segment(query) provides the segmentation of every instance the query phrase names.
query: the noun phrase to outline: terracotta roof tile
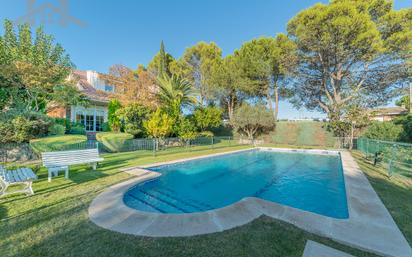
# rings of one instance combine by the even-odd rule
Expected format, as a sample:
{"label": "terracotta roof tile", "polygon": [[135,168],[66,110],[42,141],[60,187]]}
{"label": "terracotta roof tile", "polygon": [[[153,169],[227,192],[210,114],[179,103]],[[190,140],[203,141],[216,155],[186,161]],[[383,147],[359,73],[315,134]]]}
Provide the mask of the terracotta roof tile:
{"label": "terracotta roof tile", "polygon": [[109,102],[111,97],[112,97],[112,94],[95,88],[87,81],[87,71],[75,70],[71,73],[73,77],[78,80],[77,86],[79,90],[83,93],[92,101],[105,102]]}
{"label": "terracotta roof tile", "polygon": [[373,111],[375,115],[390,115],[390,114],[394,115],[401,114],[407,111],[405,108],[401,107],[385,107],[383,108],[378,108],[370,110]]}

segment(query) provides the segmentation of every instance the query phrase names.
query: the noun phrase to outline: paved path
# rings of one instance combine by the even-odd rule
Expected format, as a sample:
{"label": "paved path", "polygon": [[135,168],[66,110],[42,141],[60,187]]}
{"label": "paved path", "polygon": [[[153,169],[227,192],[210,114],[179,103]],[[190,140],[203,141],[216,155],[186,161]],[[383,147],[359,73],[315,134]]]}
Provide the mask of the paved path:
{"label": "paved path", "polygon": [[335,249],[316,242],[309,240],[308,240],[305,247],[302,257],[356,257],[354,256]]}

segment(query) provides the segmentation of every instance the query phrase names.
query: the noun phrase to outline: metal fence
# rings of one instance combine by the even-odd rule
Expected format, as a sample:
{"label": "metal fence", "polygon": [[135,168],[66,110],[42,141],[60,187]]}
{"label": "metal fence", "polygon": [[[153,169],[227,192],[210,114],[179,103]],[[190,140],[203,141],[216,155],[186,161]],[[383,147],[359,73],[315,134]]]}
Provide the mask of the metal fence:
{"label": "metal fence", "polygon": [[[190,151],[195,146],[203,146],[213,148],[225,147],[239,145],[280,144],[269,138],[264,138],[253,140],[243,137],[219,136],[221,137],[199,137],[189,140],[185,140],[178,138],[161,138],[157,139],[149,138],[131,139],[115,142],[102,142],[94,140],[90,140],[78,143],[70,144],[50,144],[39,142],[32,144],[24,143],[20,144],[0,145],[0,162],[8,162],[32,160],[40,157],[41,152],[58,151],[65,151],[98,148],[100,153],[110,153],[136,151],[143,150],[148,151],[152,151],[154,155],[159,152],[178,148]],[[333,140],[329,140],[327,144],[323,143],[306,145],[298,144],[298,142],[283,144],[282,145],[289,145],[292,147],[309,147],[332,148],[336,149],[349,148],[351,144],[349,138],[334,138]],[[26,153],[23,155],[16,155],[16,153]],[[354,148],[356,148],[356,139],[354,142]]]}
{"label": "metal fence", "polygon": [[366,158],[372,159],[375,165],[382,165],[387,169],[388,175],[392,175],[394,173],[405,175],[412,175],[412,144],[368,139],[369,138],[358,138],[358,145],[357,149],[364,153]]}
{"label": "metal fence", "polygon": [[148,138],[142,139],[135,139],[125,140],[120,146],[108,148],[103,144],[99,144],[101,151],[110,152],[122,152],[142,150],[146,150],[156,152],[174,148],[181,148],[183,147],[189,149],[194,146],[208,145],[212,147],[215,146],[223,146],[234,145],[233,137],[200,137],[193,139],[185,140],[178,138],[164,138],[152,139]]}

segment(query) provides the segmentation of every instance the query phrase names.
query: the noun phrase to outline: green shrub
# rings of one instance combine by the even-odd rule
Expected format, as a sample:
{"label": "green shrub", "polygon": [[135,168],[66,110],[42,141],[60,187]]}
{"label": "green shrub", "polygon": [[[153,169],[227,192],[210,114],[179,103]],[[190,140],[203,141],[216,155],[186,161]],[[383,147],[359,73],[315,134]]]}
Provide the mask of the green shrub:
{"label": "green shrub", "polygon": [[39,114],[28,113],[13,117],[9,117],[6,119],[0,119],[0,143],[16,143],[29,142],[31,139],[44,136],[48,134],[48,130],[51,122],[48,118],[43,115]]}
{"label": "green shrub", "polygon": [[73,123],[70,130],[70,134],[75,134],[82,135],[86,134],[86,132],[85,127],[81,124],[74,124],[73,126]]}
{"label": "green shrub", "polygon": [[64,126],[60,124],[55,124],[49,127],[49,135],[64,135],[65,133],[65,126]]}
{"label": "green shrub", "polygon": [[200,107],[195,110],[193,116],[194,121],[196,125],[200,130],[201,131],[205,131],[206,129],[215,128],[220,126],[222,122],[222,113],[223,113],[222,109],[212,106],[211,106],[204,108],[205,107]]}
{"label": "green shrub", "polygon": [[403,131],[401,135],[400,136],[400,141],[405,142],[412,143],[412,114],[407,114],[409,115],[404,115],[394,120],[394,123],[403,127]]}
{"label": "green shrub", "polygon": [[275,126],[275,121],[273,115],[265,106],[261,105],[254,105],[244,104],[236,109],[234,114],[233,121],[234,126],[238,133],[245,135],[250,139],[254,139],[261,134],[269,132],[273,130]]}
{"label": "green shrub", "polygon": [[103,132],[110,132],[111,130],[109,125],[108,122],[104,122],[102,125]]}
{"label": "green shrub", "polygon": [[66,131],[70,131],[72,123],[71,121],[70,123],[70,119],[64,118],[55,118],[54,121],[55,124],[58,124],[64,126]]}
{"label": "green shrub", "polygon": [[214,128],[211,128],[210,131],[216,136],[233,136],[233,128],[229,125],[223,125],[223,124],[218,127]]}
{"label": "green shrub", "polygon": [[121,103],[116,99],[112,99],[114,100],[111,100],[108,106],[108,123],[110,127],[111,130],[115,132],[120,132],[121,126],[121,121],[118,115],[117,116],[117,112],[121,107]]}
{"label": "green shrub", "polygon": [[143,121],[147,119],[149,115],[150,111],[147,107],[141,105],[136,103],[132,103],[120,109],[115,114],[119,117],[123,124],[124,130],[126,133],[133,134],[134,138],[141,137],[145,135],[145,129],[143,125]]}
{"label": "green shrub", "polygon": [[178,128],[178,137],[187,143],[189,139],[190,140],[195,139],[197,136],[196,128],[192,122],[188,119],[187,118],[183,118],[179,123]]}
{"label": "green shrub", "polygon": [[157,111],[152,114],[150,118],[143,123],[144,126],[148,135],[153,138],[161,138],[166,137],[172,133],[174,122],[175,122],[173,118],[165,112],[162,112],[159,108]]}
{"label": "green shrub", "polygon": [[403,129],[401,125],[397,125],[392,122],[373,122],[367,129],[364,133],[363,136],[368,137],[366,138],[372,139],[388,141],[396,141],[400,140],[400,138],[403,132]]}

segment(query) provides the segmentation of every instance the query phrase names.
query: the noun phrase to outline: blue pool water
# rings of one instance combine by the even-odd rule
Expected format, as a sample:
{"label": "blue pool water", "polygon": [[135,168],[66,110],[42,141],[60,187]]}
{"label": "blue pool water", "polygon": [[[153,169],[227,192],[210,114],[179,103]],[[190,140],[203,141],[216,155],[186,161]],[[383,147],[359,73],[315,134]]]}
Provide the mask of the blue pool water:
{"label": "blue pool water", "polygon": [[290,152],[281,152],[258,150],[247,151],[200,159],[168,165],[154,167],[149,169],[163,174],[159,178],[133,187],[126,192],[123,199],[126,205],[141,211],[163,213],[187,213],[200,212],[223,207],[236,202],[245,197],[256,197],[308,211],[336,218],[348,218],[348,212],[341,160],[339,155],[327,155]]}

